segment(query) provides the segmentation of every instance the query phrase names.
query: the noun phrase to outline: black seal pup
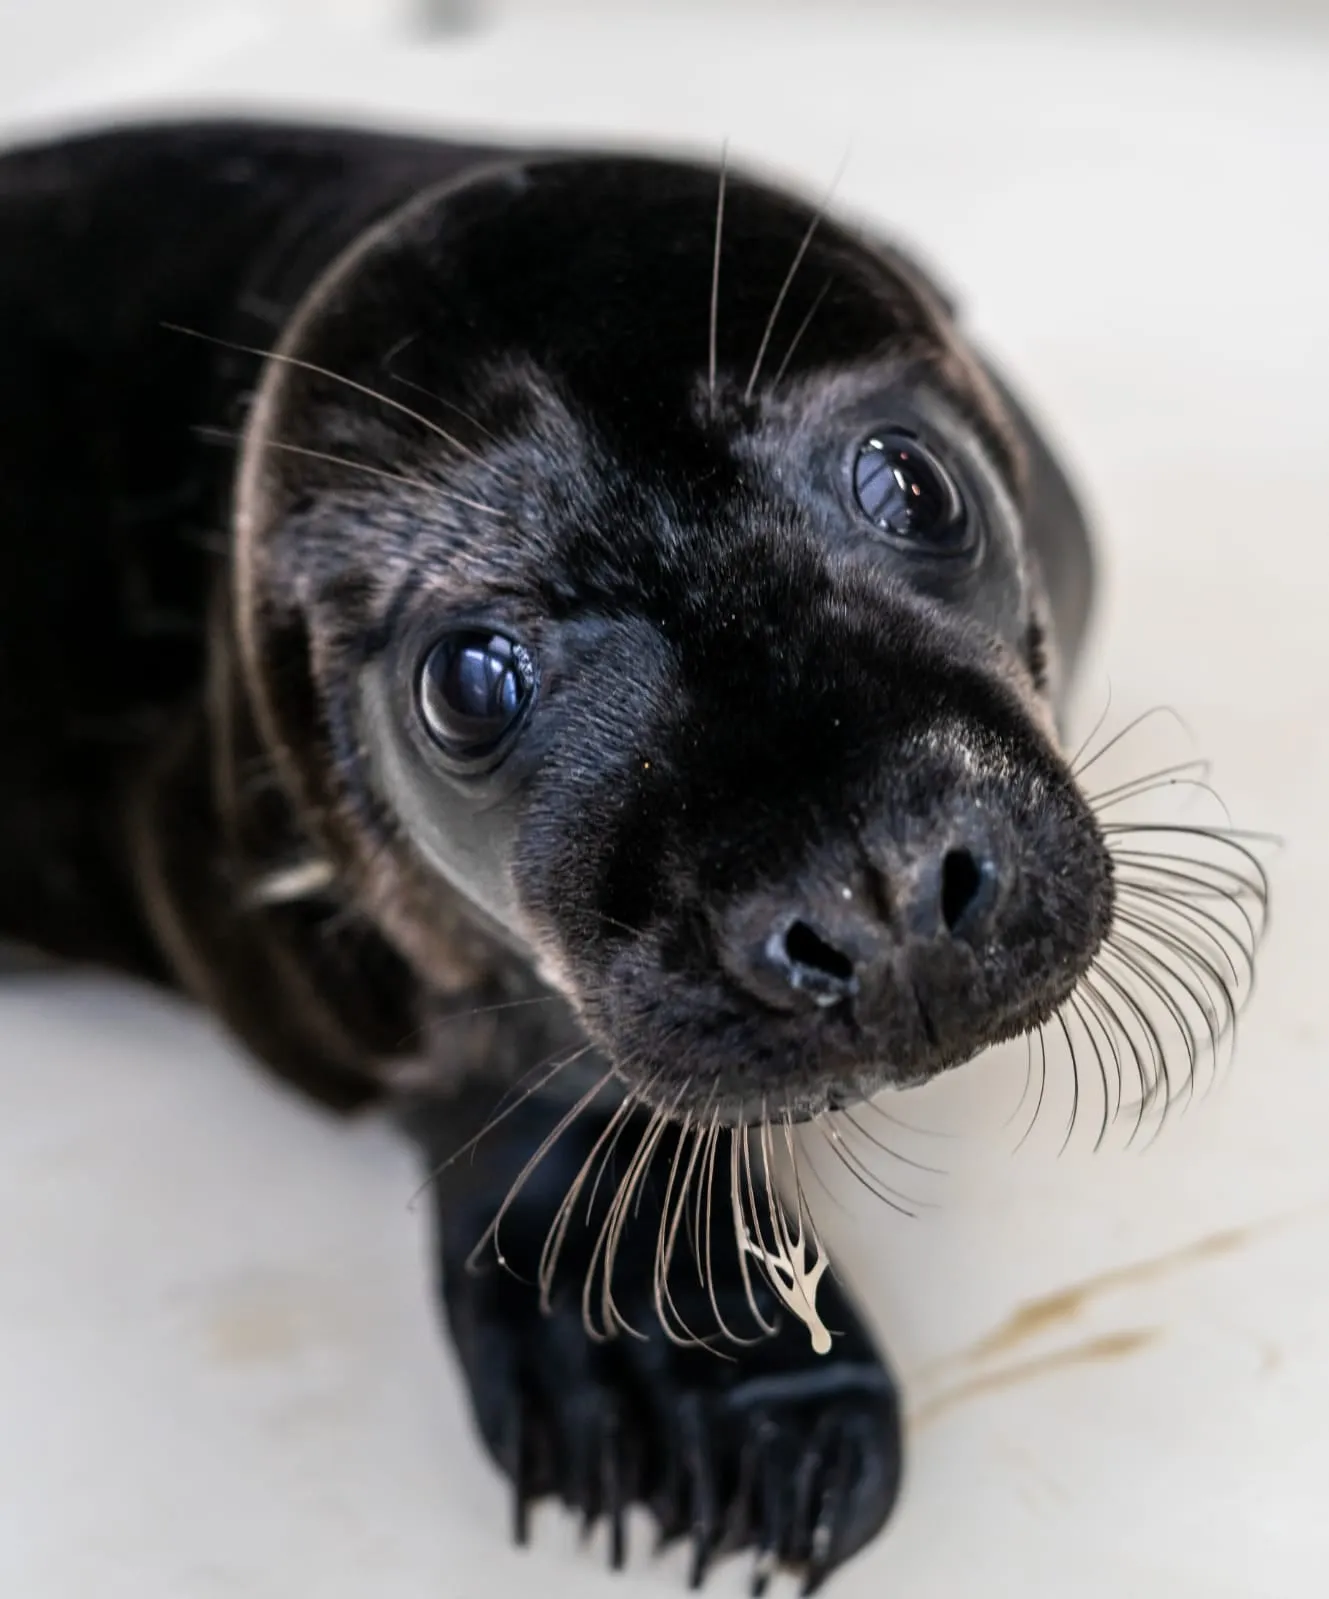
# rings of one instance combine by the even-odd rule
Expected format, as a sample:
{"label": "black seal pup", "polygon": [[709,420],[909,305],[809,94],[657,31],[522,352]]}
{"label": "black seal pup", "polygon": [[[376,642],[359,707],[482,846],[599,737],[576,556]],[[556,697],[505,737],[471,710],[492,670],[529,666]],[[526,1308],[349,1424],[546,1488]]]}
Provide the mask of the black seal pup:
{"label": "black seal pup", "polygon": [[802,1192],[784,1198],[771,1179],[794,1128],[892,1086],[916,1083],[1059,1015],[1109,944],[1124,892],[1105,831],[1059,748],[1055,728],[1089,615],[1092,569],[1084,517],[1040,430],[959,332],[953,307],[907,256],[762,180],[716,164],[627,153],[502,150],[359,132],[235,123],[119,127],[11,151],[0,171],[0,935],[60,960],[98,963],[194,995],[270,1068],[342,1112],[387,1101],[418,1143],[436,1205],[441,1297],[483,1442],[513,1484],[519,1537],[532,1500],[550,1494],[609,1528],[621,1563],[625,1506],[649,1505],[665,1538],[691,1539],[695,1583],[722,1549],[755,1550],[754,1592],[783,1563],[812,1591],[889,1517],[902,1473],[897,1393],[847,1291],[821,1273]]}

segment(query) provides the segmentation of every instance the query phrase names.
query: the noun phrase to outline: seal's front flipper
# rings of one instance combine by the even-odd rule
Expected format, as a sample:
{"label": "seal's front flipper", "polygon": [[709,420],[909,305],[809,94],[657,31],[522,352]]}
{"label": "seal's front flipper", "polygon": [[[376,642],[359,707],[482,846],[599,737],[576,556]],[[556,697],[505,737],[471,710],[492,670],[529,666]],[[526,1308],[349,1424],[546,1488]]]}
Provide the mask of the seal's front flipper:
{"label": "seal's front flipper", "polygon": [[[795,1570],[809,1594],[878,1532],[892,1511],[901,1478],[901,1434],[895,1385],[854,1309],[834,1282],[822,1282],[818,1307],[835,1336],[831,1353],[816,1355],[806,1327],[784,1312],[759,1276],[752,1277],[760,1311],[778,1330],[763,1336],[751,1317],[733,1235],[727,1181],[717,1182],[714,1205],[683,1218],[669,1280],[675,1319],[709,1340],[709,1347],[672,1341],[662,1329],[655,1303],[656,1248],[679,1137],[672,1128],[660,1138],[642,1172],[619,1239],[612,1279],[614,1305],[629,1329],[609,1339],[587,1330],[582,1294],[597,1240],[646,1123],[627,1123],[599,1182],[586,1181],[560,1253],[546,1311],[537,1284],[541,1251],[562,1199],[609,1124],[601,1113],[579,1118],[542,1158],[504,1213],[496,1245],[485,1236],[512,1183],[566,1107],[530,1102],[462,1159],[471,1180],[437,1185],[441,1287],[445,1312],[470,1392],[473,1415],[487,1448],[514,1486],[515,1537],[524,1543],[530,1504],[553,1495],[591,1526],[607,1521],[611,1564],[625,1562],[625,1511],[634,1502],[648,1507],[658,1522],[661,1543],[690,1540],[692,1586],[700,1586],[714,1557],[747,1548],[755,1557],[751,1592],[761,1593],[778,1567]],[[411,1127],[433,1169],[455,1144],[455,1128],[439,1107],[439,1137],[430,1137],[430,1117],[413,1117]],[[747,1343],[715,1337],[717,1309],[728,1327]],[[710,1241],[709,1284],[694,1263]],[[598,1322],[601,1280],[593,1277],[592,1326]]]}

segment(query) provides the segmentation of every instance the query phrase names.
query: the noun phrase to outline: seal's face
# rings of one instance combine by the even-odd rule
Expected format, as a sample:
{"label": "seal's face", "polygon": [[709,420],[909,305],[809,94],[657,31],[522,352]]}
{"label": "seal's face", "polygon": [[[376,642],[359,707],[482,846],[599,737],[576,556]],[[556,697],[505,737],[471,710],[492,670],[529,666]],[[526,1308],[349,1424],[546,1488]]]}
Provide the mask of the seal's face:
{"label": "seal's face", "polygon": [[266,723],[362,896],[430,979],[433,906],[457,889],[564,991],[623,1079],[657,1105],[732,1118],[764,1110],[802,1117],[894,1082],[917,1081],[1043,1021],[1068,996],[1107,932],[1113,899],[1108,854],[1051,734],[1039,577],[1026,551],[1026,490],[1015,429],[938,299],[903,262],[759,184],[716,172],[657,160],[566,160],[504,171],[418,202],[328,276],[289,335],[286,362],[273,363],[249,428],[237,592]]}

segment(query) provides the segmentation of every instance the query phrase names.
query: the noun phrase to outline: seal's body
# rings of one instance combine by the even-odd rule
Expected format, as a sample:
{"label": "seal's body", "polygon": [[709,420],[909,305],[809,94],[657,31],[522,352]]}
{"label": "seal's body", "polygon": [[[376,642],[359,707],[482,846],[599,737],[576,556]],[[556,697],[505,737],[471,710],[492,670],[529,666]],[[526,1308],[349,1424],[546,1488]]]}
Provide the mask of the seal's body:
{"label": "seal's body", "polygon": [[[918,1081],[1053,1016],[1091,964],[1112,922],[1114,884],[1105,842],[1056,745],[1056,719],[1089,613],[1090,545],[1074,496],[1028,416],[958,334],[952,308],[909,260],[753,178],[683,161],[486,149],[359,133],[237,124],[133,128],[10,153],[0,169],[0,938],[176,986],[208,1005],[261,1060],[332,1106],[395,1105],[437,1178],[442,1293],[483,1437],[525,1504],[550,1491],[615,1527],[634,1498],[694,1544],[697,1579],[716,1550],[746,1544],[818,1581],[881,1526],[897,1494],[900,1456],[894,1387],[841,1290],[822,1290],[834,1353],[815,1355],[748,1245],[783,1216],[758,1196],[778,1135],[887,1086]],[[512,1272],[466,1267],[493,1238]]]}

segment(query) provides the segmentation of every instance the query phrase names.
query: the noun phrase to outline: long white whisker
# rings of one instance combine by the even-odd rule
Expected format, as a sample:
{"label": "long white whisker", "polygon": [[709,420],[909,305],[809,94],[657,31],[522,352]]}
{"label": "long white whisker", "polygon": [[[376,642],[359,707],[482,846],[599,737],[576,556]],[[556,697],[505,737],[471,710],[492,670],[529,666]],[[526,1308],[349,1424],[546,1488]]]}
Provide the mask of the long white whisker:
{"label": "long white whisker", "polygon": [[708,404],[713,415],[714,410],[717,368],[718,308],[722,235],[728,165],[728,143],[723,144],[719,173],[713,255],[709,324],[708,369]]}
{"label": "long white whisker", "polygon": [[750,403],[775,326],[789,290],[817,229],[824,220],[848,161],[847,153],[842,160],[822,203],[810,221],[779,291],[765,328],[744,393],[744,404]]}
{"label": "long white whisker", "polygon": [[169,330],[242,354],[246,354],[322,377],[375,401],[411,419],[445,442],[459,453],[475,461],[482,461],[482,457],[429,417],[398,400],[336,371],[282,352],[227,340],[170,322],[162,324]]}

